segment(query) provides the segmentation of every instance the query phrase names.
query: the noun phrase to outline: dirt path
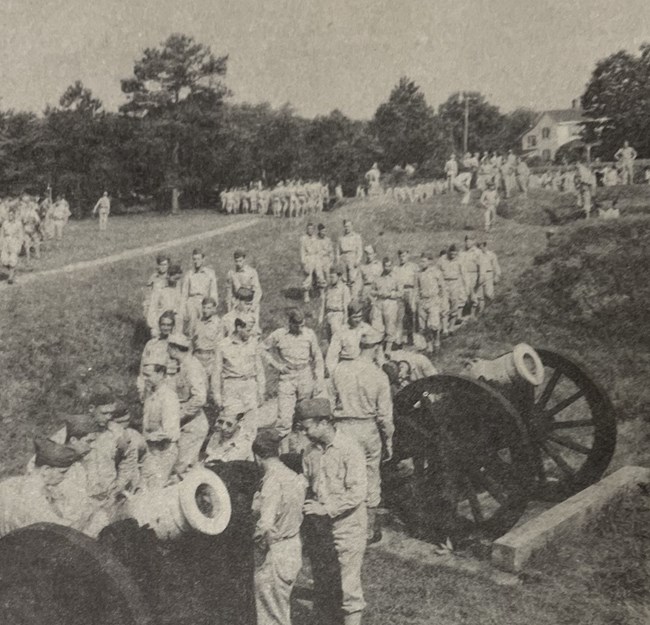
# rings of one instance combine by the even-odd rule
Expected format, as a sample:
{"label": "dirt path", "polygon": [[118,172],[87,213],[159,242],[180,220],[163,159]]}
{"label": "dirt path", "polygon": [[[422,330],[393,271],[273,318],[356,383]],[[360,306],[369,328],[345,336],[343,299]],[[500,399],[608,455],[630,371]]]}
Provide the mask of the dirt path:
{"label": "dirt path", "polygon": [[241,230],[260,223],[261,219],[253,219],[234,223],[204,232],[166,241],[148,246],[131,249],[118,253],[91,260],[72,263],[58,268],[17,275],[17,284],[20,285],[36,281],[41,278],[70,273],[83,270],[90,269],[117,262],[152,254],[171,248],[212,238],[224,234]]}

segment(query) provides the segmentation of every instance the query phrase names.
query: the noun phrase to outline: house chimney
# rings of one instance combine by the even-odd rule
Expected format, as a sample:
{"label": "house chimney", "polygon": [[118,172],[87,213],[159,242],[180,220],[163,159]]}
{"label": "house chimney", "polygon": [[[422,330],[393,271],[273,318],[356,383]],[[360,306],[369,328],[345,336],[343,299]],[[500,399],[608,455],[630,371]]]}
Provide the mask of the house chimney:
{"label": "house chimney", "polygon": [[571,108],[575,110],[576,110],[579,108],[578,105],[578,99],[573,99]]}

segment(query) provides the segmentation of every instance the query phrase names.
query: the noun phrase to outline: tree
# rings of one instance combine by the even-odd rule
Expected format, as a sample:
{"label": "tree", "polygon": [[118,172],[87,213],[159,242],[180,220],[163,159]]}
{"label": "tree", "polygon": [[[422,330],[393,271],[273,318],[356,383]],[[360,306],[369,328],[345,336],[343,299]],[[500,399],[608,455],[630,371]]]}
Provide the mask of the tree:
{"label": "tree", "polygon": [[638,56],[621,50],[598,62],[591,76],[581,100],[586,115],[592,118],[607,118],[607,123],[602,134],[602,144],[596,153],[609,160],[625,139],[632,141],[641,156],[650,156],[650,43],[641,46]]}
{"label": "tree", "polygon": [[427,104],[424,95],[413,81],[403,76],[391,92],[388,101],[379,106],[374,116],[371,126],[383,153],[381,160],[383,170],[391,169],[396,165],[403,166],[408,163],[421,163],[429,157],[437,134],[437,125],[433,109]]}
{"label": "tree", "polygon": [[439,107],[438,115],[446,125],[454,149],[459,152],[463,150],[466,98],[469,113],[468,136],[468,151],[472,152],[497,149],[500,142],[499,136],[503,128],[504,117],[496,106],[489,104],[484,96],[478,92],[467,92],[463,94],[455,92]]}
{"label": "tree", "polygon": [[521,137],[524,133],[532,128],[538,116],[538,112],[525,108],[518,108],[513,111],[502,116],[502,125],[501,129],[494,139],[496,139],[495,148],[504,151],[511,149],[516,150],[521,150]]}
{"label": "tree", "polygon": [[195,42],[193,38],[180,34],[173,34],[158,48],[148,48],[144,50],[142,58],[135,63],[133,77],[121,81],[121,88],[129,100],[119,109],[126,115],[138,117],[155,126],[156,130],[165,136],[168,146],[169,159],[166,173],[167,183],[172,192],[172,212],[179,212],[178,200],[183,177],[182,164],[183,147],[191,143],[193,132],[203,123],[217,121],[216,113],[229,92],[221,80],[227,69],[227,55],[216,57],[208,46]]}

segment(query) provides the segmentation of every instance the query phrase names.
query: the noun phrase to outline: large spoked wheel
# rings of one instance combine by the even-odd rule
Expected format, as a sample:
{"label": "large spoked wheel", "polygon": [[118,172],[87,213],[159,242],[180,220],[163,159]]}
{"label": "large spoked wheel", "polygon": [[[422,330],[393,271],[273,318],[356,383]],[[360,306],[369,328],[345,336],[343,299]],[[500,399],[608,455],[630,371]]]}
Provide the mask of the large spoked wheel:
{"label": "large spoked wheel", "polygon": [[[385,479],[388,503],[396,507],[413,533],[422,538],[437,541],[450,537],[457,542],[465,538],[482,536],[492,538],[501,535],[513,526],[524,512],[534,485],[534,463],[526,429],[518,413],[509,401],[485,383],[456,375],[436,375],[416,382],[401,390],[395,397],[394,408],[396,430],[394,440],[394,459],[389,479]],[[406,477],[405,467],[410,467],[410,475]]]}
{"label": "large spoked wheel", "polygon": [[13,532],[0,540],[0,622],[32,625],[152,625],[149,611],[139,590],[125,567],[106,549],[90,538],[72,529],[48,523],[38,523]]}
{"label": "large spoked wheel", "polygon": [[576,493],[599,480],[608,466],[615,451],[616,439],[616,412],[604,388],[590,376],[582,365],[557,352],[541,348],[535,348],[544,366],[545,372],[544,383],[534,391],[525,414],[531,439],[536,450],[536,470],[539,486],[539,497],[552,500],[560,500]]}

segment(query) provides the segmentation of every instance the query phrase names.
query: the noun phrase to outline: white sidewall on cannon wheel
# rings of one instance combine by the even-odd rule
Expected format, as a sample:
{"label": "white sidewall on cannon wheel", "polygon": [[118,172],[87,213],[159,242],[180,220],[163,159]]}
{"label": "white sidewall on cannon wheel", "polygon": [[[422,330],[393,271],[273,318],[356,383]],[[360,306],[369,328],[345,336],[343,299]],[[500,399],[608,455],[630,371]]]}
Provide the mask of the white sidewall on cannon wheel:
{"label": "white sidewall on cannon wheel", "polygon": [[[226,487],[222,480],[213,472],[203,468],[198,468],[191,470],[179,485],[179,497],[181,509],[188,524],[197,531],[209,535],[217,535],[223,532],[229,524],[232,512],[230,496]],[[210,496],[213,512],[212,516],[206,516],[200,509],[196,500],[197,490],[201,487],[206,488]]]}

